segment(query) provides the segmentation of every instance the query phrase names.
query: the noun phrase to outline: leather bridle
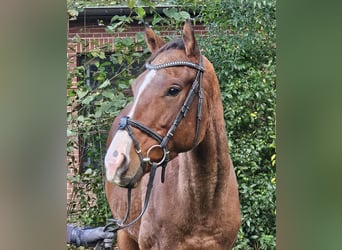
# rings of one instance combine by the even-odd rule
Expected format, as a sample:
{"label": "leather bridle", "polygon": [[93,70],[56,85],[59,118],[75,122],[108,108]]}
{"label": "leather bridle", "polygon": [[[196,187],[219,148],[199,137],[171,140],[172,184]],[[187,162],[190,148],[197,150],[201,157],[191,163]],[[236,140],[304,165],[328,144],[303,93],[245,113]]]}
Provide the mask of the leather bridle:
{"label": "leather bridle", "polygon": [[[139,122],[134,120],[127,116],[121,118],[118,129],[121,130],[126,130],[131,138],[132,139],[135,150],[139,157],[141,170],[145,172],[145,162],[152,166],[154,163],[157,165],[162,167],[162,174],[161,181],[164,182],[165,176],[165,168],[169,160],[169,151],[167,148],[167,144],[171,137],[173,136],[176,129],[181,121],[186,115],[190,108],[190,106],[197,92],[199,98],[198,102],[197,115],[196,128],[193,146],[197,143],[201,118],[202,114],[202,104],[203,96],[201,84],[201,80],[204,69],[203,68],[203,60],[201,55],[199,64],[195,64],[190,62],[184,61],[177,61],[154,65],[148,63],[145,65],[146,69],[151,70],[158,70],[171,67],[181,66],[185,66],[193,68],[197,70],[196,77],[182,107],[179,112],[172,124],[172,125],[164,137],[155,132],[143,124]],[[138,141],[134,135],[131,127],[134,127],[138,129],[151,137],[159,143],[150,147],[147,151],[146,157],[143,157]],[[149,154],[154,148],[159,148],[163,151],[163,155],[159,161],[155,163],[150,159]]]}
{"label": "leather bridle", "polygon": [[[200,55],[199,64],[185,61],[177,61],[154,65],[147,63],[145,66],[147,70],[158,70],[171,67],[186,66],[197,70],[196,77],[179,112],[165,136],[162,136],[138,121],[136,121],[127,116],[121,118],[118,128],[120,130],[126,130],[133,142],[134,148],[140,159],[140,171],[145,172],[145,164],[149,164],[151,166],[149,179],[143,207],[141,212],[138,217],[137,217],[128,224],[124,224],[128,218],[130,210],[131,200],[131,190],[133,187],[134,183],[132,183],[127,187],[128,189],[127,199],[128,199],[126,214],[123,220],[113,219],[108,219],[109,223],[105,226],[104,230],[109,231],[116,232],[121,229],[129,227],[138,221],[144,213],[148,205],[150,195],[152,190],[153,182],[156,170],[158,167],[162,167],[161,180],[163,183],[165,179],[165,169],[169,159],[169,151],[167,147],[167,144],[172,137],[180,122],[187,114],[196,94],[198,95],[198,100],[196,120],[196,127],[193,145],[193,147],[196,146],[199,134],[200,124],[202,114],[203,92],[201,84],[203,73],[204,72],[202,55]],[[146,157],[143,156],[138,141],[133,132],[132,127],[138,129],[154,139],[159,143],[152,146],[147,150]],[[156,148],[160,148],[164,154],[158,162],[152,161],[149,155],[151,151]]]}

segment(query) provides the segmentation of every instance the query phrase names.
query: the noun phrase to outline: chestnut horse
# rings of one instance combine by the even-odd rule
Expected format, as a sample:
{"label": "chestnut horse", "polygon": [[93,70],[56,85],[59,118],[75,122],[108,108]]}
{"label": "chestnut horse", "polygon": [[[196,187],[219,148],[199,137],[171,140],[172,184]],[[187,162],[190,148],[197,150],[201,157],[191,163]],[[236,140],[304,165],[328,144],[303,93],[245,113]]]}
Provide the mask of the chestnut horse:
{"label": "chestnut horse", "polygon": [[165,184],[158,178],[154,179],[149,203],[145,213],[135,224],[118,231],[118,249],[231,249],[236,239],[240,224],[240,208],[237,182],[229,152],[219,85],[213,66],[201,53],[195,39],[193,27],[190,21],[186,21],[183,28],[182,38],[166,43],[147,26],[145,32],[146,42],[152,54],[146,65],[146,69],[135,81],[132,86],[134,102],[127,106],[114,121],[107,142],[107,151],[105,159],[107,199],[114,217],[123,218],[127,204],[126,188],[134,188],[132,192],[132,201],[128,223],[139,216],[143,206],[149,180],[149,172],[156,171],[156,176],[165,177]]}

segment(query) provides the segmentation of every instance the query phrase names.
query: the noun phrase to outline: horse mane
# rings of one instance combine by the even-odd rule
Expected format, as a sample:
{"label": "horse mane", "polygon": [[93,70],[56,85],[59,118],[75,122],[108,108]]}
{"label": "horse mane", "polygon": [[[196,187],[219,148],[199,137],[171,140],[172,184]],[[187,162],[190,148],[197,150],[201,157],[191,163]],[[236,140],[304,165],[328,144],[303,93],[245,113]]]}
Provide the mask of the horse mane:
{"label": "horse mane", "polygon": [[150,63],[159,55],[163,52],[167,50],[174,49],[179,49],[184,50],[185,48],[183,40],[180,38],[173,40],[167,43],[160,48],[157,52],[152,54],[147,60],[148,63]]}

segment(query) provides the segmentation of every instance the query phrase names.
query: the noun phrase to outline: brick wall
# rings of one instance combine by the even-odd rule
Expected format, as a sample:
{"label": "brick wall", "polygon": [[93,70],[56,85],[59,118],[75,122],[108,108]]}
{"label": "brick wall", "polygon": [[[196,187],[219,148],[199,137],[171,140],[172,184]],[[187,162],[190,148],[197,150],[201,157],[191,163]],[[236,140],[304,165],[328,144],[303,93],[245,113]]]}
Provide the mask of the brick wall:
{"label": "brick wall", "polygon": [[[134,24],[129,27],[129,29],[124,32],[112,34],[106,33],[106,26],[100,26],[96,24],[88,24],[86,25],[78,23],[74,24],[69,22],[67,48],[67,56],[69,63],[68,69],[71,70],[77,66],[77,55],[78,55],[94,48],[96,45],[113,44],[112,50],[114,47],[114,38],[119,37],[134,37],[136,33],[144,31],[144,26],[140,24],[141,25]],[[69,166],[70,166],[67,172],[68,176],[72,176],[74,174],[74,170],[72,167],[78,168],[79,160],[79,152],[77,148],[75,148],[73,154],[74,160],[68,159]],[[196,34],[201,35],[205,35],[205,28],[201,25],[195,25],[194,29]],[[71,183],[67,180],[67,200],[70,201],[72,192],[72,187]],[[76,37],[82,38],[89,45],[85,47],[80,43],[74,41]],[[173,35],[177,32],[170,30],[165,32],[161,32],[161,36],[168,36]],[[76,83],[77,79],[73,79],[73,82]],[[76,88],[74,84],[72,88]]]}

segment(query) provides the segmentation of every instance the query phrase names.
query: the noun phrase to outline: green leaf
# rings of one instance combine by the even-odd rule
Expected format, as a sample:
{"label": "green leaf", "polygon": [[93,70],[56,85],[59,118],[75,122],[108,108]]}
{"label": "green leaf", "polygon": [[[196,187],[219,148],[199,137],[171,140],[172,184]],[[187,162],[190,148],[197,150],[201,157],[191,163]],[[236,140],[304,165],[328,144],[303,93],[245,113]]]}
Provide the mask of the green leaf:
{"label": "green leaf", "polygon": [[119,83],[118,85],[119,89],[126,89],[128,87],[126,83]]}
{"label": "green leaf", "polygon": [[110,85],[110,81],[107,79],[97,88],[102,89]]}
{"label": "green leaf", "polygon": [[130,37],[126,37],[128,38],[123,38],[121,41],[122,44],[128,47],[134,43],[134,40]]}
{"label": "green leaf", "polygon": [[100,109],[96,111],[94,117],[96,118],[100,118],[102,114],[102,110]]}
{"label": "green leaf", "polygon": [[177,13],[177,9],[173,8],[165,8],[167,9],[163,9],[163,11],[166,16],[170,18],[174,18],[174,17]]}
{"label": "green leaf", "polygon": [[76,90],[76,93],[79,99],[81,99],[89,93],[89,91],[87,90],[84,91],[80,90]]}
{"label": "green leaf", "polygon": [[116,15],[114,16],[113,16],[110,22],[111,23],[116,22],[114,21],[120,20],[120,16]]}
{"label": "green leaf", "polygon": [[180,16],[183,20],[190,19],[190,14],[189,13],[184,11],[180,11],[179,14]]}
{"label": "green leaf", "polygon": [[114,93],[111,91],[105,91],[101,94],[104,96],[112,100],[113,98],[114,100]]}
{"label": "green leaf", "polygon": [[136,3],[136,1],[134,0],[128,0],[128,7],[131,9],[135,7]]}
{"label": "green leaf", "polygon": [[72,130],[68,129],[67,130],[67,137],[74,136],[76,135],[76,132]]}
{"label": "green leaf", "polygon": [[85,105],[87,105],[92,101],[94,100],[94,96],[90,95],[91,96],[87,96],[81,103]]}
{"label": "green leaf", "polygon": [[106,57],[104,52],[102,50],[99,54],[100,59],[105,59]]}
{"label": "green leaf", "polygon": [[153,18],[152,22],[152,26],[154,26],[159,23],[162,19],[161,17],[157,17],[157,16]]}
{"label": "green leaf", "polygon": [[136,6],[135,11],[140,18],[143,18],[146,14],[145,10],[143,10],[145,9],[141,7],[137,7]]}
{"label": "green leaf", "polygon": [[106,61],[102,63],[101,66],[101,67],[110,66],[113,64],[109,61]]}
{"label": "green leaf", "polygon": [[81,116],[78,116],[77,121],[82,122],[84,122],[85,118],[83,115],[79,115]]}
{"label": "green leaf", "polygon": [[93,171],[91,170],[93,169],[89,168],[83,173],[86,175],[91,175]]}
{"label": "green leaf", "polygon": [[115,103],[111,101],[106,101],[108,102],[104,102],[100,108],[101,112],[104,113],[102,112],[107,112]]}

